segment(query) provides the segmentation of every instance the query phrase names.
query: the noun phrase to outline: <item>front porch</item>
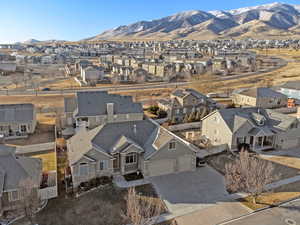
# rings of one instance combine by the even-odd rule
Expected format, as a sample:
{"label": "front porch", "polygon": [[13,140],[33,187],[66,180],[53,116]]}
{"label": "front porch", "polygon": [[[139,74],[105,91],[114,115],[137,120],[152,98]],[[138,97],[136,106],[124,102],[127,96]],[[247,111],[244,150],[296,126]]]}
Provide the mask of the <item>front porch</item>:
{"label": "front porch", "polygon": [[237,140],[237,148],[239,148],[239,146],[245,145],[245,144],[249,146],[250,149],[254,151],[259,150],[266,150],[274,148],[275,138],[275,136],[274,135],[271,135],[267,136],[254,136],[238,137]]}

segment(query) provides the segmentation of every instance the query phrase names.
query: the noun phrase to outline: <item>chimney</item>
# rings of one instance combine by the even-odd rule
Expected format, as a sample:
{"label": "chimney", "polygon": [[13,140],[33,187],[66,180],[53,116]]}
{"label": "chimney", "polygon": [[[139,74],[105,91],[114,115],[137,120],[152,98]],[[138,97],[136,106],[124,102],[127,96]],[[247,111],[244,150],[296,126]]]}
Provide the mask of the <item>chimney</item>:
{"label": "chimney", "polygon": [[107,103],[107,114],[108,116],[112,116],[114,113],[114,103]]}

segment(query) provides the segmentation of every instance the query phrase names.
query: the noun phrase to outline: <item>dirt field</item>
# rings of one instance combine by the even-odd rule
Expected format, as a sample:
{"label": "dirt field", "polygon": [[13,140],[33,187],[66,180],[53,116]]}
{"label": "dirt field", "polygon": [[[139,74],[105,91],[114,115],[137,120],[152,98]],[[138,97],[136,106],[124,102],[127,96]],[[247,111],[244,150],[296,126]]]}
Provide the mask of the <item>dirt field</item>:
{"label": "dirt field", "polygon": [[40,89],[47,88],[49,88],[53,90],[70,89],[77,87],[81,87],[80,86],[75,80],[73,77],[68,77],[70,78],[61,79],[41,86]]}
{"label": "dirt field", "polygon": [[276,163],[287,166],[293,168],[299,169],[300,171],[300,158],[289,156],[272,156],[274,157],[269,157],[266,159]]}
{"label": "dirt field", "polygon": [[300,197],[300,182],[296,182],[294,183],[288,184],[275,189],[270,192],[264,193],[260,195],[257,199],[256,205],[255,203],[254,205],[252,198],[250,197],[245,198],[240,200],[243,204],[252,209],[257,209],[265,207],[283,202],[295,198]]}
{"label": "dirt field", "polygon": [[[287,81],[300,80],[300,76],[299,72],[300,66],[300,51],[286,49],[282,50],[272,49],[267,51],[267,56],[275,56],[284,59],[288,61],[288,65],[282,68],[275,71],[260,74],[249,77],[246,77],[235,80],[221,81],[215,81],[215,77],[209,78],[205,77],[201,77],[201,81],[196,81],[189,86],[196,89],[202,93],[217,92],[224,92],[231,91],[238,88],[260,87],[267,86],[273,86],[280,85]],[[266,52],[257,50],[257,53],[262,54],[266,54]]]}

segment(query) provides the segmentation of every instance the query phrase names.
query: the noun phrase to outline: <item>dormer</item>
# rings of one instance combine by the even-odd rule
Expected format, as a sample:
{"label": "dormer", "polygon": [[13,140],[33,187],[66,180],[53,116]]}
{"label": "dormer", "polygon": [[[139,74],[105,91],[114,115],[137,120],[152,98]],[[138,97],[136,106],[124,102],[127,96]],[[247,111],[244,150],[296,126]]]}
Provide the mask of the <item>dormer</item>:
{"label": "dormer", "polygon": [[265,125],[266,120],[265,116],[259,113],[259,112],[257,113],[252,113],[252,118],[258,126],[262,126]]}

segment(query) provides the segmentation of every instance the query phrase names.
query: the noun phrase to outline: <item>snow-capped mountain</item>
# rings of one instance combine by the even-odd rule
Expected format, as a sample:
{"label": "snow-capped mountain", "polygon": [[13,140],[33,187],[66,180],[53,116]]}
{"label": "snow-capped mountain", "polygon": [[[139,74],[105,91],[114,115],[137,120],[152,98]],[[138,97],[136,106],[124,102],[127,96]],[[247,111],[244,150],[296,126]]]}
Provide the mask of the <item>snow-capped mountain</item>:
{"label": "snow-capped mountain", "polygon": [[300,5],[293,5],[275,2],[275,3],[257,6],[224,11],[218,10],[206,12],[198,10],[186,11],[162,18],[150,21],[142,21],[128,25],[124,25],[104,32],[94,37],[87,39],[88,40],[119,39],[172,39],[181,38],[204,39],[216,38],[237,37],[260,37],[258,36],[275,37],[284,35],[287,36],[300,36]]}

